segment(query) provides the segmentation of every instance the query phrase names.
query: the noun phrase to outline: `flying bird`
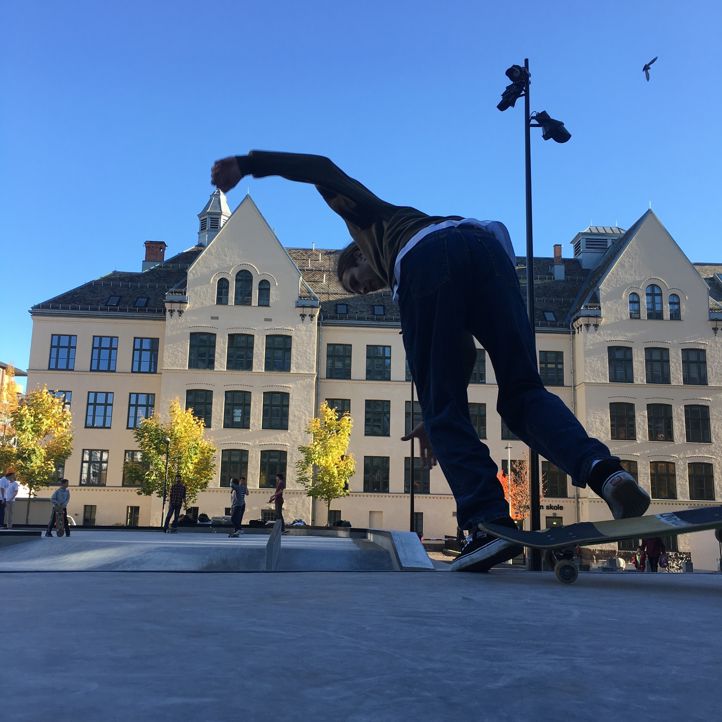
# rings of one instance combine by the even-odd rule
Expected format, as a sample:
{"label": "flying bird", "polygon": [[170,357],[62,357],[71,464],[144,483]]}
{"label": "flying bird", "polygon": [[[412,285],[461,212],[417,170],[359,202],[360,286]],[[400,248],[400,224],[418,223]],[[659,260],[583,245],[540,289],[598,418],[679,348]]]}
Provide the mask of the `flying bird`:
{"label": "flying bird", "polygon": [[655,63],[658,57],[659,56],[655,56],[652,60],[645,64],[642,69],[645,74],[646,80],[649,81],[650,79],[650,72],[651,65]]}

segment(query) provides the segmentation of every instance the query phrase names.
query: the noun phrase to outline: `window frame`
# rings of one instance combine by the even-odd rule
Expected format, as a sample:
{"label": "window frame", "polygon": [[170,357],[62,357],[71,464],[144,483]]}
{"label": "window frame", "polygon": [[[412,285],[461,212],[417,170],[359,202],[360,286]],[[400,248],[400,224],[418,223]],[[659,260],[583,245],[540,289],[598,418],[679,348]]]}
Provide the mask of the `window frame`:
{"label": "window frame", "polygon": [[[242,429],[250,429],[250,425],[252,405],[252,396],[251,391],[237,390],[225,390],[224,397],[224,407],[223,428]],[[239,411],[239,419],[236,420],[236,411]]]}
{"label": "window frame", "polygon": [[366,344],[366,381],[391,381],[391,368],[392,346],[384,344]]}
{"label": "window frame", "polygon": [[[114,392],[110,391],[88,391],[86,401],[85,428],[90,429],[110,429],[112,426],[112,420],[114,400]],[[99,419],[101,423],[96,423]]]}
{"label": "window frame", "polygon": [[211,332],[189,332],[188,359],[187,369],[204,370],[214,370],[217,345],[216,333]]}
{"label": "window frame", "polygon": [[[139,428],[142,420],[153,416],[155,407],[155,393],[141,392],[129,392],[128,398],[127,429],[135,429]],[[145,399],[145,403],[139,403],[139,397],[151,397]],[[139,410],[144,409],[146,413],[141,416]],[[131,410],[135,410],[134,414]]]}
{"label": "window frame", "polygon": [[264,391],[263,396],[262,423],[262,429],[283,430],[288,430],[289,426],[290,406],[290,393],[286,392],[272,391]]}
{"label": "window frame", "polygon": [[[288,334],[269,334],[265,336],[264,363],[264,371],[268,372],[287,373],[291,372],[292,360],[292,336]],[[283,339],[284,347],[280,346],[280,339]],[[279,346],[274,347],[275,343]]]}
{"label": "window frame", "polygon": [[[74,366],[77,352],[77,335],[71,334],[51,334],[48,366],[48,370],[74,370]],[[67,339],[67,343],[62,343],[63,339]]]}

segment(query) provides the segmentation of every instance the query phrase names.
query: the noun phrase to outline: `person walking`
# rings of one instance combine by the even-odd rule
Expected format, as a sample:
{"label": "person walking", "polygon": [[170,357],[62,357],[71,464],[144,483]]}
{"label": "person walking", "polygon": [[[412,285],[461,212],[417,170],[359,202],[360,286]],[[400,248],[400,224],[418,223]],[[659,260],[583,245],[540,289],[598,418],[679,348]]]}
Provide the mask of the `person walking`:
{"label": "person walking", "polygon": [[186,487],[183,483],[180,474],[176,474],[174,485],[171,486],[169,496],[169,505],[163,526],[165,533],[169,532],[169,524],[172,516],[173,518],[172,526],[173,530],[177,529],[179,517],[182,507],[185,502],[187,495],[187,491]]}
{"label": "person walking", "polygon": [[19,485],[15,473],[5,474],[8,481],[8,483],[5,489],[5,528],[11,529],[13,524],[14,507],[19,489]]}
{"label": "person walking", "polygon": [[67,507],[70,499],[69,482],[67,479],[61,479],[59,488],[55,490],[51,497],[52,511],[45,535],[47,537],[52,537],[52,531],[56,524],[56,514],[62,514],[65,535],[69,537],[70,532],[67,514]]}
{"label": "person walking", "polygon": [[242,533],[242,521],[246,506],[245,499],[248,493],[247,481],[245,477],[241,477],[240,480],[235,478],[231,478],[231,520],[235,530],[228,536],[236,538]]}
{"label": "person walking", "polygon": [[534,329],[530,324],[515,268],[516,259],[507,228],[500,222],[452,216],[433,216],[413,208],[383,201],[324,156],[252,150],[249,154],[220,159],[211,168],[211,183],[226,193],[245,176],[261,177],[274,176],[314,185],[329,207],[345,221],[353,241],[338,255],[337,278],[348,294],[365,294],[389,287],[399,306],[405,351],[422,410],[422,422],[404,438],[419,440],[421,457],[428,466],[439,462],[456,500],[458,526],[469,531],[466,544],[450,568],[454,571],[484,571],[519,554],[523,548],[484,532],[478,525],[485,522],[515,528],[489,449],[479,439],[469,416],[467,390],[476,357],[475,338],[485,349],[495,370],[499,391],[496,407],[512,433],[571,476],[575,487],[589,487],[606,501],[614,519],[643,515],[651,499],[601,441],[591,438],[563,401],[545,388],[538,372]]}
{"label": "person walking", "polygon": [[286,486],[284,475],[282,473],[278,473],[275,478],[276,480],[276,485],[274,493],[268,501],[274,503],[275,507],[275,520],[281,520],[282,533],[285,533],[285,521],[283,517],[284,493]]}
{"label": "person walking", "polygon": [[8,477],[14,477],[14,469],[7,469],[1,479],[0,477],[0,528],[4,527],[5,523],[6,501],[6,490],[9,485],[10,481]]}
{"label": "person walking", "polygon": [[652,573],[657,573],[661,556],[666,553],[666,549],[662,539],[658,537],[642,539],[641,550],[646,553],[647,560],[649,565],[648,571]]}

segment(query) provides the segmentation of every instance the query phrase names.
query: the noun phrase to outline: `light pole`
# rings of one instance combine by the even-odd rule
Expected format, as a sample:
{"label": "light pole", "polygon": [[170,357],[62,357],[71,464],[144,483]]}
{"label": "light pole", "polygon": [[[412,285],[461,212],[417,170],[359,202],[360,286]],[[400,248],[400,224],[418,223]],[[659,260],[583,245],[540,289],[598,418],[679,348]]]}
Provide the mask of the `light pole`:
{"label": "light pole", "polygon": [[[414,440],[412,436],[410,443],[410,532],[416,532],[415,523],[415,467]],[[410,424],[412,432],[415,426],[415,416],[414,412],[415,400],[415,394],[413,378],[410,383],[411,411],[410,409],[411,417]]]}
{"label": "light pole", "polygon": [[[532,196],[530,129],[534,127],[542,128],[542,136],[544,140],[551,139],[559,143],[566,143],[572,137],[561,121],[551,118],[546,111],[530,114],[530,97],[529,90],[530,82],[529,61],[525,58],[523,66],[513,65],[505,72],[511,82],[502,93],[502,99],[496,107],[502,112],[513,106],[520,97],[524,96],[525,172],[526,221],[527,309],[532,329],[532,337],[535,344],[535,313]],[[530,448],[530,523],[532,532],[540,529],[540,493],[539,454]],[[529,557],[529,568],[533,571],[541,571],[541,553],[533,548]],[[536,360],[536,349],[533,356]]]}
{"label": "light pole", "polygon": [[165,469],[163,489],[162,509],[161,518],[161,526],[165,525],[164,524],[164,513],[166,501],[167,493],[168,470],[169,464],[169,451],[170,441],[171,441],[169,437],[165,437],[164,441],[166,450],[165,451]]}

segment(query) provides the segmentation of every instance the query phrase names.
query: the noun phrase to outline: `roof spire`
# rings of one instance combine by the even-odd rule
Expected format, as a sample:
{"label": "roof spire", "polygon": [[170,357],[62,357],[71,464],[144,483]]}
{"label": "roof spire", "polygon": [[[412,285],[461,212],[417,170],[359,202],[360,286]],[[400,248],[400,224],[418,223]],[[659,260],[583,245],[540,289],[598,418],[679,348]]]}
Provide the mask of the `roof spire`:
{"label": "roof spire", "polygon": [[224,193],[217,188],[211,195],[207,203],[203,209],[198,215],[199,221],[198,245],[207,246],[217,234],[220,229],[230,217],[231,213]]}

